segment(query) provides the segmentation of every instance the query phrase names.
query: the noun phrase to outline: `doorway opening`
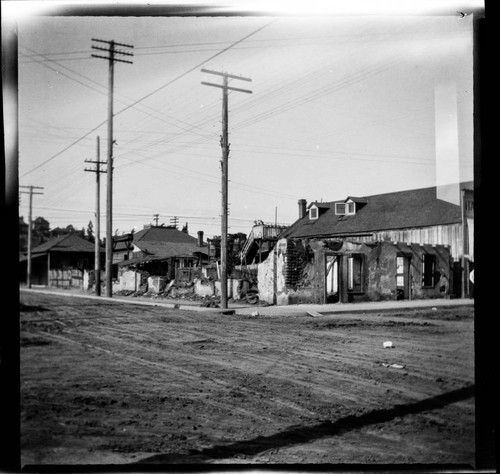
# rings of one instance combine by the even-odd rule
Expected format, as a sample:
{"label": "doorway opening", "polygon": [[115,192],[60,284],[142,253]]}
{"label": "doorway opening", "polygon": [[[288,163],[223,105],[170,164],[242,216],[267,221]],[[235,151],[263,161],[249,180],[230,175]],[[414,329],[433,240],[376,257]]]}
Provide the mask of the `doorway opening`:
{"label": "doorway opening", "polygon": [[326,255],[326,266],[325,270],[326,280],[326,303],[337,303],[339,300],[339,263],[340,257],[336,255]]}
{"label": "doorway opening", "polygon": [[397,256],[396,269],[396,300],[407,300],[411,299],[410,272],[410,262],[411,258],[407,256]]}

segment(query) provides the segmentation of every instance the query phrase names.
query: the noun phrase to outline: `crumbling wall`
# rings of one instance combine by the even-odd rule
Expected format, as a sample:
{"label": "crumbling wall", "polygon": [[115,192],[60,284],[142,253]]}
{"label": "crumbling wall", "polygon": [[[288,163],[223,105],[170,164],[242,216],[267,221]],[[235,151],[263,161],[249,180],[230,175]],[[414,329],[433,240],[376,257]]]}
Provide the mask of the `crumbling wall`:
{"label": "crumbling wall", "polygon": [[318,280],[320,274],[314,262],[316,261],[315,250],[305,242],[282,239],[277,242],[275,247],[266,260],[258,266],[258,287],[260,300],[272,304],[283,305],[307,303],[321,303],[322,285]]}
{"label": "crumbling wall", "polygon": [[175,271],[175,280],[177,283],[194,281],[194,279],[202,277],[202,271],[201,267],[184,267],[182,268],[177,268]]}
{"label": "crumbling wall", "polygon": [[[436,246],[383,241],[370,245],[372,249],[367,258],[367,283],[366,295],[371,301],[386,300],[393,300],[397,298],[396,272],[397,256],[403,256],[409,259],[410,299],[419,299],[438,298],[446,296],[439,288],[439,280],[441,272],[451,284],[451,256],[449,247],[437,245]],[[436,272],[434,277],[435,285],[429,288],[422,286],[422,260],[424,254],[434,255]]]}
{"label": "crumbling wall", "polygon": [[391,300],[395,300],[397,295],[396,282],[397,250],[392,243],[380,242],[376,242],[367,256],[367,283],[366,294],[370,301]]}
{"label": "crumbling wall", "polygon": [[125,269],[120,271],[119,276],[119,285],[117,285],[117,289],[124,291],[147,291],[148,287],[148,280],[149,274],[146,272]]}
{"label": "crumbling wall", "polygon": [[166,277],[160,276],[151,276],[147,278],[147,291],[151,292],[154,294],[159,294],[163,292],[167,284],[167,280]]}
{"label": "crumbling wall", "polygon": [[216,291],[215,288],[215,281],[203,278],[198,278],[194,280],[194,290],[196,295],[202,297],[209,297],[214,296]]}
{"label": "crumbling wall", "polygon": [[282,298],[286,298],[285,267],[286,263],[285,256],[286,258],[287,239],[281,239],[276,244],[273,250],[265,261],[258,265],[257,273],[259,297],[260,300],[270,304],[274,304],[275,285],[276,286],[277,302],[278,305],[284,305],[289,304]]}
{"label": "crumbling wall", "polygon": [[[451,261],[449,247],[399,243],[387,241],[375,242],[356,242],[312,239],[314,240],[294,241],[281,239],[269,256],[258,268],[258,286],[260,299],[270,304],[285,305],[307,303],[325,304],[326,255],[333,252],[341,257],[340,278],[344,301],[349,302],[364,301],[393,300],[397,299],[396,270],[398,256],[403,255],[410,257],[409,279],[411,287],[411,299],[446,297],[440,289],[439,278],[442,273],[447,281],[447,288],[452,288]],[[361,290],[352,291],[347,288],[347,259],[352,255],[360,255],[362,260]],[[422,258],[425,253],[434,255],[436,259],[435,285],[431,288],[422,287]]]}
{"label": "crumbling wall", "polygon": [[[412,244],[409,246],[413,255],[411,267],[412,279],[412,299],[420,299],[449,297],[449,290],[447,294],[440,291],[440,287],[439,283],[441,274],[444,274],[449,283],[448,287],[452,289],[452,260],[450,248],[446,246],[436,245],[424,245]],[[422,261],[424,254],[435,255],[435,262],[434,287],[422,287]]]}

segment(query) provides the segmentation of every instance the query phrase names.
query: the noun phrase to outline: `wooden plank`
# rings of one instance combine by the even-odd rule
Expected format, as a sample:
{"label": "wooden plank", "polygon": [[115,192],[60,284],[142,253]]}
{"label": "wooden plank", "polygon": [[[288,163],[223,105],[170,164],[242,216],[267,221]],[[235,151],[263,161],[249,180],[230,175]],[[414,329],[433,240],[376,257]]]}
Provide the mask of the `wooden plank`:
{"label": "wooden plank", "polygon": [[307,315],[314,317],[318,317],[322,316],[322,314],[316,311],[312,310],[308,311],[307,310]]}

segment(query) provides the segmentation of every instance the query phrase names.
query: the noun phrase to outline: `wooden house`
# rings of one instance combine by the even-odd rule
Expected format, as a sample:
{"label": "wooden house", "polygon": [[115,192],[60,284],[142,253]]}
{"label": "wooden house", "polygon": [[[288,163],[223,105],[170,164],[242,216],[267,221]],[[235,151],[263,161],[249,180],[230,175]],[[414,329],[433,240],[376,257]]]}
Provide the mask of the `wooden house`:
{"label": "wooden house", "polygon": [[[440,190],[435,187],[424,188],[360,197],[348,196],[340,200],[329,202],[313,202],[308,205],[304,199],[299,200],[299,219],[281,234],[278,243],[270,257],[276,258],[284,255],[282,274],[273,276],[270,269],[259,271],[259,289],[269,293],[270,285],[274,287],[273,300],[277,299],[276,292],[286,293],[287,286],[295,292],[299,286],[303,296],[294,295],[301,301],[327,302],[329,295],[328,285],[337,282],[340,301],[352,301],[357,299],[437,297],[442,293],[434,291],[439,282],[438,273],[447,280],[445,297],[469,297],[473,295],[473,285],[469,276],[474,264],[474,204],[473,183],[468,182],[456,184],[456,193],[459,197],[458,203],[443,199]],[[308,301],[304,272],[321,280],[310,283],[315,289]],[[370,281],[374,282],[382,273],[385,278],[379,281],[382,287],[368,291]],[[396,251],[390,250],[379,243],[392,243]],[[276,290],[276,281],[282,281],[281,290]],[[354,285],[356,278],[361,284]]]}
{"label": "wooden house", "polygon": [[[42,285],[50,287],[75,288],[83,288],[84,271],[93,270],[95,265],[95,244],[75,234],[66,234],[51,239],[33,248],[31,252],[31,283],[35,285]],[[21,270],[20,275],[22,282],[26,281],[28,255],[24,254],[20,259]],[[100,254],[104,256],[104,249],[102,249]]]}

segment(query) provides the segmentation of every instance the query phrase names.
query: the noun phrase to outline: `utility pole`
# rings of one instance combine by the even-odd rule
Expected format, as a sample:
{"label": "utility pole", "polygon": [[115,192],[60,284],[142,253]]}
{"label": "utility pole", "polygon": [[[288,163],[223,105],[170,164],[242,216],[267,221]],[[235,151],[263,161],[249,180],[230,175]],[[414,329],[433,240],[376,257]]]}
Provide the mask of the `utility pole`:
{"label": "utility pole", "polygon": [[153,216],[155,223],[156,228],[158,226],[159,218],[159,214],[154,214]]}
{"label": "utility pole", "polygon": [[115,42],[114,40],[109,41],[92,38],[92,41],[106,44],[108,48],[92,45],[92,49],[108,52],[108,56],[104,56],[93,54],[90,56],[107,60],[109,63],[109,84],[108,107],[108,150],[107,173],[107,209],[106,232],[106,297],[112,297],[112,235],[112,186],[113,182],[112,178],[113,174],[113,104],[114,72],[114,62],[120,62],[132,64],[132,62],[127,60],[117,58],[116,55],[134,56],[132,53],[116,50],[115,46],[126,48],[132,48],[134,46]]}
{"label": "utility pole", "polygon": [[32,286],[31,279],[32,255],[31,257],[32,245],[32,200],[34,194],[44,194],[41,192],[37,192],[33,189],[44,189],[43,187],[35,186],[29,185],[31,186],[20,186],[20,188],[26,188],[30,191],[20,191],[20,193],[29,194],[29,205],[28,242],[28,250],[27,273],[27,285],[29,289]]}
{"label": "utility pole", "polygon": [[97,167],[94,169],[85,169],[85,171],[96,173],[96,209],[95,213],[96,217],[95,252],[95,292],[97,296],[101,296],[101,269],[100,246],[100,173],[106,173],[106,170],[100,169],[100,166],[106,163],[100,160],[100,139],[98,135],[97,140],[97,161],[87,160],[84,161],[88,163],[94,163]]}
{"label": "utility pole", "polygon": [[171,225],[173,225],[177,230],[178,224],[178,218],[179,217],[175,216],[174,217],[170,219],[170,221]]}
{"label": "utility pole", "polygon": [[244,89],[228,87],[228,78],[249,81],[252,79],[239,76],[231,75],[227,73],[214,71],[205,69],[201,69],[202,72],[221,76],[223,77],[223,85],[215,84],[201,81],[201,84],[223,89],[222,120],[222,133],[221,138],[222,158],[221,162],[222,180],[222,195],[221,236],[221,308],[227,309],[227,244],[228,222],[228,160],[229,156],[228,129],[228,90],[239,92],[252,93],[252,91]]}

